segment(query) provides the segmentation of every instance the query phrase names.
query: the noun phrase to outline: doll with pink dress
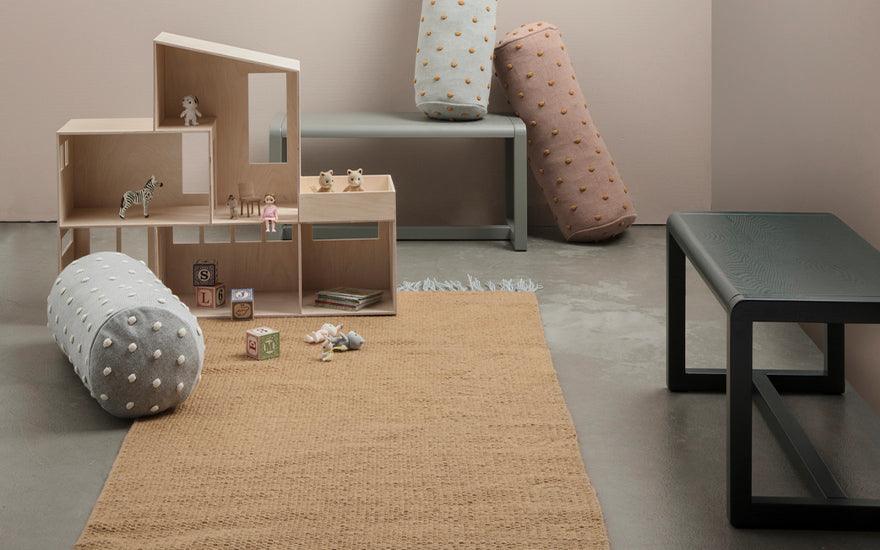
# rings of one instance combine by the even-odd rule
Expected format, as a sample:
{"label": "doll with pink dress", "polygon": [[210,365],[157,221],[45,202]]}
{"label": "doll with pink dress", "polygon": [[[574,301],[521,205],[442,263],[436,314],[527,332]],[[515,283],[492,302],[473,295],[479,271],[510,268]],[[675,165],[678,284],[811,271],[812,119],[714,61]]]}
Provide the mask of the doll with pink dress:
{"label": "doll with pink dress", "polygon": [[276,223],[278,219],[278,208],[275,204],[276,200],[273,194],[267,194],[264,198],[265,207],[264,206],[261,218],[265,223],[266,228],[266,232],[276,232]]}

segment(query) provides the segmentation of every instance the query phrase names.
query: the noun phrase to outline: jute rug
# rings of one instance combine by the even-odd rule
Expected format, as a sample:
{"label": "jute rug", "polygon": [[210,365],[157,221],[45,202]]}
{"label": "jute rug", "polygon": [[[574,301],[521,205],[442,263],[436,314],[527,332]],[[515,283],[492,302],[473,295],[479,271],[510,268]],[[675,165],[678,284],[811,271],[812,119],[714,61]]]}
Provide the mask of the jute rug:
{"label": "jute rug", "polygon": [[[319,348],[302,342],[303,334],[319,327],[320,319],[272,319],[243,324],[224,320],[202,321],[209,345],[204,376],[195,394],[174,413],[136,422],[129,432],[98,501],[77,544],[82,548],[548,548],[607,548],[608,541],[600,507],[581,460],[575,432],[556,379],[533,293],[401,293],[398,317],[344,318],[347,327],[367,337],[364,350],[337,354],[330,364],[318,362]],[[244,357],[244,330],[265,323],[282,331],[282,358],[265,362],[254,362]]]}

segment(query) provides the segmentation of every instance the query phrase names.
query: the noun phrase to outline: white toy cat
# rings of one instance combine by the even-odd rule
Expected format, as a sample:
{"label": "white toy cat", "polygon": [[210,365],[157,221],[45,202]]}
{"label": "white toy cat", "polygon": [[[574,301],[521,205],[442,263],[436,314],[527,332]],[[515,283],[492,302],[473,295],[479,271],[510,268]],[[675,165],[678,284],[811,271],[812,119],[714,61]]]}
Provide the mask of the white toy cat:
{"label": "white toy cat", "polygon": [[356,170],[347,169],[349,185],[344,190],[344,192],[355,191],[363,191],[362,185],[363,183],[363,170],[364,169],[360,168]]}
{"label": "white toy cat", "polygon": [[180,118],[184,118],[184,126],[199,126],[198,117],[203,116],[198,110],[199,101],[197,96],[193,95],[187,95],[182,100],[182,105],[184,109],[180,114]]}
{"label": "white toy cat", "polygon": [[315,192],[332,192],[333,178],[333,169],[326,171],[321,171],[319,174],[319,187]]}

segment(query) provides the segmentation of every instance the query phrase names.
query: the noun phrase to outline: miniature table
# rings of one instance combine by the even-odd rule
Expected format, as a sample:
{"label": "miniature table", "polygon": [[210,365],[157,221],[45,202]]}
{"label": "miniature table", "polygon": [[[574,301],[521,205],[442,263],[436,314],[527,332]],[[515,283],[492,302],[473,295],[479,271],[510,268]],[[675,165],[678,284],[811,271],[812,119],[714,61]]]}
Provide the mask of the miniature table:
{"label": "miniature table", "polygon": [[[880,323],[880,253],[834,215],[828,214],[674,213],[667,222],[667,387],[673,392],[727,391],[728,413],[728,518],[735,527],[880,530],[880,501],[848,498],[778,393],[839,394],[844,393],[844,328],[846,323]],[[685,369],[685,260],[687,256],[728,314],[727,373],[712,369]],[[824,323],[827,336],[824,371],[764,370],[752,369],[752,334],[754,322]],[[815,498],[756,496],[752,495],[752,404],[753,396],[784,449],[810,479]]]}
{"label": "miniature table", "polygon": [[[506,225],[452,226],[398,226],[398,238],[412,240],[510,240],[514,250],[525,251],[527,244],[527,173],[526,128],[522,120],[516,117],[490,114],[480,121],[453,122],[428,119],[422,113],[324,113],[320,114],[302,114],[300,124],[301,138],[493,138],[506,140]],[[280,116],[272,126],[270,133],[270,159],[274,162],[285,161],[287,126],[286,116]]]}

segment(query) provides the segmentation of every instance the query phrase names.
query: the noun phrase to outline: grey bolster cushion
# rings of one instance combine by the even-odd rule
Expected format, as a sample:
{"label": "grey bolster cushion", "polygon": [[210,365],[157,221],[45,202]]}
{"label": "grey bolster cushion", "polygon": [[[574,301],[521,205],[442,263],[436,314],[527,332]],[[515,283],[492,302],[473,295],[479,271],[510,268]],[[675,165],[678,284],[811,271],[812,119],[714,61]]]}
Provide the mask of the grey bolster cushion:
{"label": "grey bolster cushion", "polygon": [[102,408],[114,416],[131,418],[160,413],[181,403],[191,394],[200,378],[205,352],[204,337],[195,317],[188,309],[142,262],[117,252],[102,252],[88,255],[71,262],[56,279],[47,298],[48,327],[54,340],[72,363],[74,371]]}

